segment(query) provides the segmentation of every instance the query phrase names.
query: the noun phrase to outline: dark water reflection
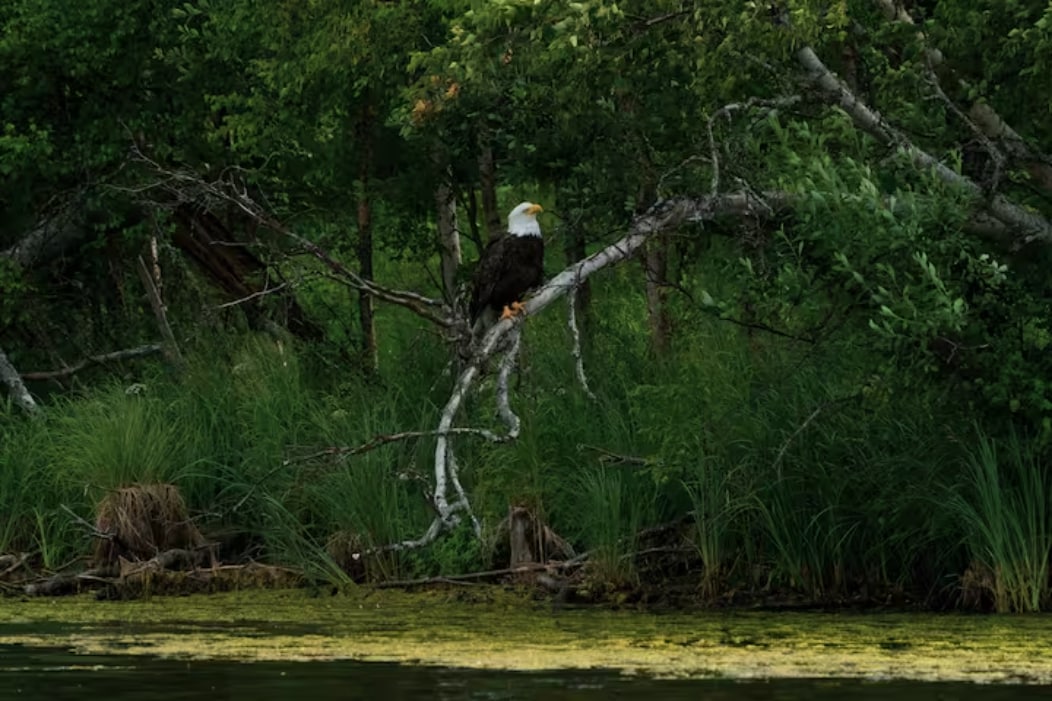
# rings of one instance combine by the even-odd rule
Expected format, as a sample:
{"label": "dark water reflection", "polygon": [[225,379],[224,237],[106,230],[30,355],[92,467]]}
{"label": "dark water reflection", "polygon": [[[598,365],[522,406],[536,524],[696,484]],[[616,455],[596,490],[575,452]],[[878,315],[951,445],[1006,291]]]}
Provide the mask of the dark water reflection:
{"label": "dark water reflection", "polygon": [[469,670],[348,661],[292,663],[187,662],[140,657],[77,655],[64,651],[16,646],[0,646],[0,699],[32,699],[64,701],[174,700],[223,701],[230,699],[316,701],[375,698],[381,701],[466,699],[492,701],[543,699],[557,701],[589,701],[603,699],[740,701],[869,700],[922,701],[1004,701],[1022,699],[1052,699],[1052,687],[837,680],[798,680],[747,681],[711,680],[655,680],[602,671],[568,671],[529,673]]}

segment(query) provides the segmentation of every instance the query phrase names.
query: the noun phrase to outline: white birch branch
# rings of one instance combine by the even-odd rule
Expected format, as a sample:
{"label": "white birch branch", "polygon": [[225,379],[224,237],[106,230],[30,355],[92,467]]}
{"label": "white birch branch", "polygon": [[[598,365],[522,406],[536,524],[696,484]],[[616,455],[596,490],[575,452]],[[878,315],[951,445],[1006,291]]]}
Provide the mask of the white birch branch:
{"label": "white birch branch", "polygon": [[521,347],[521,329],[517,327],[511,331],[511,345],[502,358],[499,367],[497,383],[497,405],[498,413],[507,428],[507,436],[509,440],[514,440],[519,436],[521,429],[521,420],[510,407],[509,392],[509,382],[511,373],[516,366],[518,357]]}
{"label": "white birch branch", "polygon": [[[869,107],[851,91],[845,83],[829,70],[810,47],[805,46],[797,52],[797,59],[807,72],[810,80],[816,85],[851,118],[857,127],[886,144],[896,148],[907,156],[917,168],[931,170],[944,182],[961,188],[976,199],[981,199],[984,194],[982,188],[972,180],[954,171],[927,152],[913,144],[903,133],[887,123],[879,113]],[[999,194],[995,194],[985,202],[986,209],[995,217],[1020,233],[1015,242],[1017,248],[1034,241],[1046,244],[1052,243],[1052,224],[1042,216],[1030,212]]]}
{"label": "white birch branch", "polygon": [[[977,127],[985,137],[999,142],[1005,153],[1014,160],[1021,163],[1037,185],[1048,192],[1052,192],[1052,162],[1047,156],[1036,151],[987,103],[977,100],[970,107],[966,118],[961,115],[972,127]],[[889,22],[915,26],[913,18],[905,8],[892,0],[873,0]],[[923,48],[923,57],[931,70],[943,64],[945,57],[937,47],[932,46],[923,32],[918,30],[916,36]],[[957,77],[957,83],[967,92],[971,86],[963,79]]]}
{"label": "white birch branch", "polygon": [[[634,219],[627,235],[614,243],[569,267],[540,288],[525,303],[526,312],[522,316],[498,321],[484,336],[471,359],[458,377],[442,413],[437,427],[434,466],[435,489],[433,498],[437,516],[423,537],[389,546],[397,550],[429,544],[444,529],[453,527],[459,523],[459,511],[466,510],[474,521],[467,496],[460,485],[457,465],[451,439],[455,429],[453,424],[470,389],[479,378],[485,361],[508,343],[508,333],[514,334],[500,369],[501,374],[510,373],[518,347],[518,325],[565,295],[594,273],[627,259],[644,245],[650,236],[689,221],[703,221],[726,215],[745,216],[783,209],[794,199],[783,193],[769,193],[765,203],[745,193],[735,193],[716,197],[682,198],[660,201],[645,213]],[[505,405],[510,416],[502,413],[502,417],[509,428],[509,439],[518,435],[520,426],[517,416]],[[451,502],[448,494],[451,483],[457,495],[457,501]],[[503,394],[498,386],[498,402],[506,402],[506,387]]]}
{"label": "white birch branch", "polygon": [[0,382],[8,386],[9,392],[14,403],[24,410],[32,414],[40,410],[38,406],[26,387],[20,374],[10,361],[2,349],[0,349]]}
{"label": "white birch branch", "polygon": [[580,333],[576,318],[576,305],[578,288],[576,285],[567,292],[568,308],[568,326],[572,335],[573,346],[571,351],[575,364],[575,373],[580,384],[587,397],[593,401],[597,401],[597,397],[591,390],[585,373],[581,343]]}

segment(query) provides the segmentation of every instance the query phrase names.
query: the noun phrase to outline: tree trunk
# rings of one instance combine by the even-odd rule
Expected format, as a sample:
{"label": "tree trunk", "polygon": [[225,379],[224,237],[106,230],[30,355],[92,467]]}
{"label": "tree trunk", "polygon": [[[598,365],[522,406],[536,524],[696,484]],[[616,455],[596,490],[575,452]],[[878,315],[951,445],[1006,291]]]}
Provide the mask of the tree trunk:
{"label": "tree trunk", "polygon": [[[358,242],[358,254],[359,272],[362,278],[369,281],[373,280],[373,249],[371,203],[369,197],[369,178],[372,167],[373,153],[372,116],[370,107],[366,107],[362,114],[359,133],[361,146],[363,150],[359,166],[358,200],[357,207]],[[359,319],[362,333],[361,348],[363,367],[373,371],[378,370],[378,352],[376,338],[373,301],[371,295],[359,291]]]}
{"label": "tree trunk", "polygon": [[[667,306],[668,280],[668,254],[670,242],[665,233],[653,237],[647,242],[643,262],[646,281],[645,287],[651,350],[657,356],[663,356],[668,350],[671,324]],[[648,210],[656,200],[656,188],[652,183],[646,183],[642,188],[638,201],[639,205],[638,212],[642,213]]]}
{"label": "tree trunk", "polygon": [[501,237],[505,231],[500,214],[498,210],[496,191],[497,183],[496,170],[492,148],[487,139],[481,149],[478,161],[479,165],[482,211],[488,236],[487,240],[491,242]]}
{"label": "tree trunk", "polygon": [[655,355],[664,355],[668,350],[671,325],[667,305],[668,239],[664,234],[653,237],[647,244],[644,262],[646,277],[646,295],[651,344],[651,348]]}
{"label": "tree trunk", "polygon": [[[564,250],[568,266],[580,261],[587,257],[586,244],[584,231],[578,226],[573,226],[568,230]],[[585,279],[579,284],[575,302],[575,310],[577,318],[580,324],[587,327],[588,323],[588,309],[590,305],[591,296],[590,283]]]}
{"label": "tree trunk", "polygon": [[439,236],[443,290],[445,300],[452,305],[456,298],[456,272],[462,261],[462,255],[457,221],[456,200],[452,184],[452,171],[448,168],[440,180],[435,195],[437,214],[437,227]]}

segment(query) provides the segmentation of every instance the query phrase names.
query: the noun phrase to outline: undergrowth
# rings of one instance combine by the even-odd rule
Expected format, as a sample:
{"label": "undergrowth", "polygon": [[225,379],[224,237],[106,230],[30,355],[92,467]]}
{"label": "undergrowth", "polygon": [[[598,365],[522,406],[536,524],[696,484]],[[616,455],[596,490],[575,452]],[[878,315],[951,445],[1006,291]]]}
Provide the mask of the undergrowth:
{"label": "undergrowth", "polygon": [[[179,486],[201,530],[227,543],[227,553],[297,566],[314,578],[344,586],[352,576],[381,581],[499,566],[484,547],[511,505],[524,506],[590,557],[593,576],[618,589],[638,586],[638,532],[689,515],[690,570],[700,596],[712,601],[732,591],[798,595],[828,601],[898,592],[952,600],[953,583],[973,561],[993,574],[995,604],[1000,610],[1036,610],[1048,605],[1049,483],[1037,451],[1019,437],[1001,445],[987,435],[963,441],[954,430],[961,414],[931,391],[906,392],[874,379],[877,360],[858,349],[830,344],[811,346],[699,317],[661,360],[650,355],[639,299],[610,290],[600,292],[585,322],[585,358],[594,400],[576,384],[565,322],[556,310],[526,324],[523,358],[513,382],[513,406],[524,421],[519,441],[495,445],[470,436],[455,439],[464,482],[487,537],[479,542],[467,527],[422,551],[385,551],[358,565],[342,556],[420,536],[431,521],[432,438],[393,442],[358,455],[346,451],[379,435],[433,428],[453,379],[443,345],[403,324],[384,338],[378,375],[334,371],[334,355],[254,336],[233,337],[194,349],[181,376],[156,367],[132,382],[105,383],[49,404],[41,419],[22,419],[9,409],[0,420],[0,550],[36,552],[46,568],[58,567],[87,552],[95,504],[110,490],[135,482],[165,481]],[[460,423],[497,428],[490,379],[468,398]],[[619,271],[603,284],[617,286]]]}

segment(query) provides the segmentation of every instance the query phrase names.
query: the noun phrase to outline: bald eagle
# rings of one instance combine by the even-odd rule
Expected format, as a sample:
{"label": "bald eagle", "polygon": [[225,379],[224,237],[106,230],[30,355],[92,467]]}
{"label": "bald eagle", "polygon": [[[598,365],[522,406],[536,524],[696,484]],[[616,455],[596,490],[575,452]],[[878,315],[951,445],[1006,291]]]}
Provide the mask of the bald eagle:
{"label": "bald eagle", "polygon": [[544,246],[540,228],[535,215],[543,211],[541,205],[525,202],[515,207],[508,216],[508,229],[505,235],[490,243],[482,254],[474,274],[469,313],[474,328],[480,329],[480,320],[485,327],[493,324],[498,311],[501,319],[519,315],[525,310],[521,300],[527,291],[541,283],[543,276],[543,262]]}

